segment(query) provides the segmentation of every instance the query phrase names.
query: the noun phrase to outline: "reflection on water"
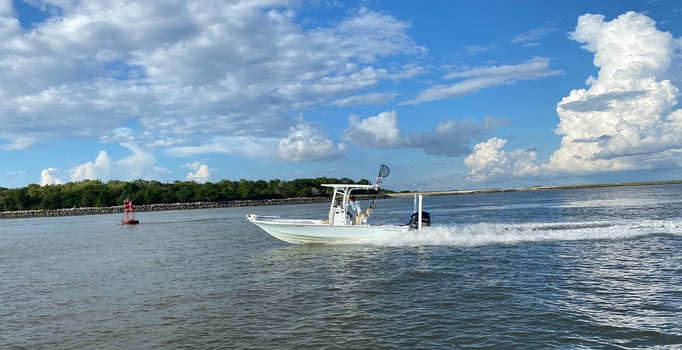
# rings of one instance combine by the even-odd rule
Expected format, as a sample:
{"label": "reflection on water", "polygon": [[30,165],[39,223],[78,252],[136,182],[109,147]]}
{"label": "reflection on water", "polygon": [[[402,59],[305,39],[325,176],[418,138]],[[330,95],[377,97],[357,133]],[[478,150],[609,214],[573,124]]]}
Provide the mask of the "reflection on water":
{"label": "reflection on water", "polygon": [[682,287],[679,283],[680,277],[670,273],[682,265],[682,258],[672,250],[668,240],[663,237],[655,237],[646,241],[648,249],[644,250],[640,247],[641,242],[629,240],[594,246],[591,250],[581,252],[571,264],[563,267],[565,288],[569,297],[557,300],[557,304],[563,311],[575,314],[577,319],[582,319],[585,327],[598,328],[613,338],[615,344],[631,347],[646,346],[651,337],[656,337],[660,344],[678,344],[682,338],[682,332],[679,328],[680,320],[679,316]]}

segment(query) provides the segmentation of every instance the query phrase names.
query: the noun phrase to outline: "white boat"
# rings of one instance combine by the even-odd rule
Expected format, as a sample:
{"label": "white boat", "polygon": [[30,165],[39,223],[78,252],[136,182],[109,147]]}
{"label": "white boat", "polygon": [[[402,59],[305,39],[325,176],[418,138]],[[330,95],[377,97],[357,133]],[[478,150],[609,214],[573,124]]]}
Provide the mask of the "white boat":
{"label": "white boat", "polygon": [[422,211],[422,195],[416,196],[413,213],[409,223],[402,225],[373,225],[367,222],[376,206],[374,200],[368,208],[353,217],[349,215],[347,210],[351,196],[354,191],[369,190],[378,190],[384,178],[390,173],[390,169],[382,164],[375,184],[366,185],[358,184],[321,184],[333,189],[329,210],[326,219],[307,219],[281,218],[277,216],[266,216],[251,214],[247,215],[247,220],[254,224],[272,236],[283,241],[296,244],[321,244],[359,243],[369,240],[404,235],[413,230],[417,230],[430,223],[430,217],[428,213]]}

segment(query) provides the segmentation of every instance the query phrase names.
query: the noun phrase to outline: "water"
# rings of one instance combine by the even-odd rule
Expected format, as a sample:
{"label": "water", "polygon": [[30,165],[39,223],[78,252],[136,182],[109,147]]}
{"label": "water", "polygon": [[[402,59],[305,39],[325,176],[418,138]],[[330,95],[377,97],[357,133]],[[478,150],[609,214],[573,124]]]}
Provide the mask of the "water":
{"label": "water", "polygon": [[[432,228],[391,241],[375,241],[365,245],[297,246],[277,241],[244,220],[247,213],[289,216],[325,216],[326,204],[137,213],[140,226],[119,226],[121,215],[1,220],[0,231],[0,349],[385,349],[486,348],[517,349],[555,348],[568,349],[682,349],[682,185],[670,185],[425,197],[425,210],[431,211]],[[404,224],[410,218],[412,198],[380,200],[372,220]]]}

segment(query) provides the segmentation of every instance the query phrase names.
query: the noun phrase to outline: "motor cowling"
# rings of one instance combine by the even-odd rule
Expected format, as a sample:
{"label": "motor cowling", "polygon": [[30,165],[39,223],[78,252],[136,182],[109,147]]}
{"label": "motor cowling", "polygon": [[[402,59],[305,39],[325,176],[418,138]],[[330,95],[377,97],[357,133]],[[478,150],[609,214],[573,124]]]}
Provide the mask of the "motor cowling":
{"label": "motor cowling", "polygon": [[[418,228],[419,226],[418,221],[419,223],[419,213],[414,212],[411,216],[410,223],[409,221],[409,226],[412,228]],[[430,226],[430,214],[431,213],[422,211],[422,227],[425,227]]]}

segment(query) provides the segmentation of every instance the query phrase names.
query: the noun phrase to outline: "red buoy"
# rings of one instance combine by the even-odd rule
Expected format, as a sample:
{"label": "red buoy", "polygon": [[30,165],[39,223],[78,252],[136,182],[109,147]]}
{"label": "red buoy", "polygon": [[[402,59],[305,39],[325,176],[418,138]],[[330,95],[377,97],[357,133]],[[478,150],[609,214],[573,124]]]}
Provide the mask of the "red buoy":
{"label": "red buoy", "polygon": [[139,224],[139,222],[135,217],[134,215],[132,201],[128,199],[124,200],[124,210],[125,216],[123,220],[122,218],[122,224],[129,225]]}

